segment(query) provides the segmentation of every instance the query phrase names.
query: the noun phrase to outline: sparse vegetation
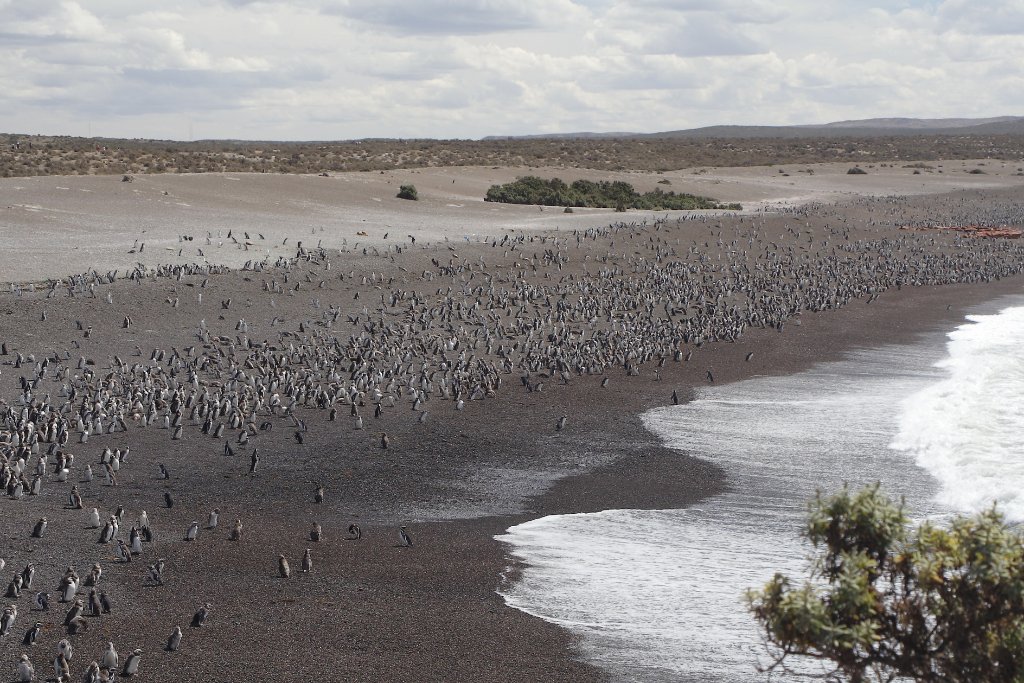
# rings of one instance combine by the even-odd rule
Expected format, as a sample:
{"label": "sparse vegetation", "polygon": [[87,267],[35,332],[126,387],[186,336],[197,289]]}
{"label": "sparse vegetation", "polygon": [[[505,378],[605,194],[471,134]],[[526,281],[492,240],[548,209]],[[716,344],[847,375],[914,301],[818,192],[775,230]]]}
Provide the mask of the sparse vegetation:
{"label": "sparse vegetation", "polygon": [[848,175],[858,175],[867,174],[867,171],[859,167],[851,167],[847,172]]}
{"label": "sparse vegetation", "polygon": [[376,139],[334,142],[201,141],[195,142],[86,138],[0,134],[0,175],[7,177],[45,175],[140,175],[160,173],[250,172],[319,174],[324,172],[371,171],[440,166],[537,167],[583,168],[606,171],[636,170],[656,172],[715,166],[748,166],[764,164],[767,159],[777,166],[846,161],[863,165],[873,161],[913,162],[923,160],[996,158],[1019,163],[1024,156],[1024,136],[965,136],[944,135],[850,138],[721,138],[649,137],[571,139],[405,140]]}
{"label": "sparse vegetation", "polygon": [[619,211],[630,209],[658,210],[741,209],[738,204],[724,205],[710,198],[664,191],[659,188],[643,194],[638,193],[631,184],[621,181],[600,181],[578,180],[568,184],[558,178],[548,180],[535,176],[523,176],[512,182],[493,186],[486,192],[485,201],[518,204],[534,204],[548,206],[604,208],[614,208]]}
{"label": "sparse vegetation", "polygon": [[414,185],[410,184],[404,184],[400,186],[399,191],[396,196],[401,199],[410,200],[414,201],[418,200],[418,193]]}

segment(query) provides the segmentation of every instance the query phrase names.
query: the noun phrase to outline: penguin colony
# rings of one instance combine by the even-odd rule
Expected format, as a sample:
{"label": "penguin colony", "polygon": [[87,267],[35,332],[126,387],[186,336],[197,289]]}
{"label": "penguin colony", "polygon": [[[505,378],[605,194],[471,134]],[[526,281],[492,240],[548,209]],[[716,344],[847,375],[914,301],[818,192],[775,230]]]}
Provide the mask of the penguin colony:
{"label": "penguin colony", "polygon": [[[563,234],[510,234],[478,244],[439,243],[356,249],[339,254],[298,246],[295,258],[248,262],[239,273],[210,265],[139,267],[123,275],[86,273],[36,286],[12,286],[11,296],[94,301],[105,287],[125,284],[201,291],[220,276],[257,279],[272,308],[276,297],[301,296],[309,299],[309,316],[301,320],[248,321],[238,300],[221,299],[217,321],[190,320],[190,344],[134,349],[133,357],[86,357],[77,341],[64,350],[0,340],[0,373],[14,390],[0,401],[0,513],[5,529],[25,540],[0,552],[4,591],[0,624],[0,650],[18,680],[99,681],[143,675],[148,666],[171,671],[207,629],[220,628],[215,605],[201,597],[190,604],[166,591],[189,550],[205,543],[245,544],[245,510],[225,504],[197,507],[198,492],[172,490],[176,472],[152,444],[206,440],[211,460],[192,467],[230,474],[241,488],[279,476],[284,447],[271,436],[281,432],[301,451],[312,431],[362,433],[382,454],[397,448],[384,426],[403,413],[424,431],[436,417],[481,406],[500,392],[542,393],[545,383],[569,384],[594,375],[605,388],[615,376],[661,378],[665,366],[697,364],[705,344],[738,342],[750,328],[783,331],[805,314],[867,303],[902,287],[993,281],[1024,270],[1024,244],[894,230],[896,223],[910,221],[902,198],[858,199],[877,219],[875,239],[856,238],[839,208],[819,204],[761,215],[617,224]],[[163,611],[182,624],[160,634],[162,652],[143,652],[139,633],[110,633],[104,625],[112,613],[165,590]],[[95,552],[38,567],[31,558],[68,520],[94,541]],[[295,573],[287,555],[273,547],[246,547],[245,552],[261,555],[266,576],[290,583],[314,575],[315,548],[305,547]],[[364,529],[352,522],[345,537],[312,518],[294,534],[308,544],[363,539]],[[415,552],[411,529],[397,523],[388,530],[365,525],[366,535],[387,534],[397,552]],[[311,472],[305,502],[313,510],[333,504],[331,490]],[[980,221],[963,203],[951,202],[931,222]],[[1020,207],[1011,203],[989,208],[991,221],[1024,223]],[[84,654],[76,644],[97,630],[107,635],[106,647]],[[572,414],[552,414],[551,435],[572,435]],[[75,322],[83,341],[115,332]],[[146,488],[164,501],[160,508],[142,509],[139,499]],[[184,506],[189,522],[172,529],[163,519]],[[127,335],[142,315],[134,311],[114,326]],[[187,309],[174,294],[165,303],[183,320]],[[332,286],[341,281],[356,295],[345,301]],[[55,316],[44,313],[38,323],[42,332]],[[676,390],[665,390],[665,401],[679,402]],[[116,600],[105,588],[117,576]],[[714,382],[713,368],[700,367],[708,382]],[[119,298],[109,291],[104,299],[111,307]]]}

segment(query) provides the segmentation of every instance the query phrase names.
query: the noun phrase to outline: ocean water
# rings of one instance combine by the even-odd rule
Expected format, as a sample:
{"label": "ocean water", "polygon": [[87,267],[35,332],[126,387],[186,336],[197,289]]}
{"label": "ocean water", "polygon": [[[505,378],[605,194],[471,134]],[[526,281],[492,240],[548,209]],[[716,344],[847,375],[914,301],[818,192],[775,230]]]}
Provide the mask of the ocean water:
{"label": "ocean water", "polygon": [[[879,480],[889,494],[904,495],[914,516],[940,516],[988,507],[994,499],[1013,520],[1024,520],[1024,354],[1024,300],[995,313],[973,316],[946,337],[936,334],[916,344],[860,351],[794,375],[750,380],[702,389],[689,404],[654,409],[643,415],[644,423],[668,445],[720,464],[728,476],[730,492],[683,510],[611,510],[598,513],[544,517],[512,528],[498,538],[508,544],[510,554],[528,565],[519,579],[502,593],[508,604],[568,628],[580,636],[580,654],[608,671],[614,681],[764,681],[756,666],[769,660],[743,599],[746,589],[762,586],[776,571],[801,576],[810,550],[799,535],[809,501],[819,489],[829,494],[845,484],[856,487]],[[809,662],[805,668],[780,680],[799,680],[822,669]]]}

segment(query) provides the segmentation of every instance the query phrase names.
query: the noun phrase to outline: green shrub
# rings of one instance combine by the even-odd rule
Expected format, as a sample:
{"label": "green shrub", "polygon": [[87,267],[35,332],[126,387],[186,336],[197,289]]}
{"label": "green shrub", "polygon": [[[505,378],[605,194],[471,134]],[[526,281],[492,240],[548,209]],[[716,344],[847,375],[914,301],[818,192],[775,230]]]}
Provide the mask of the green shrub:
{"label": "green shrub", "polygon": [[604,208],[614,208],[619,211],[630,209],[653,210],[683,210],[735,208],[739,205],[723,206],[714,199],[687,194],[666,192],[659,188],[641,195],[628,183],[621,181],[592,181],[583,179],[575,181],[570,185],[558,178],[546,180],[536,176],[523,176],[512,182],[493,186],[486,192],[485,201],[515,204],[531,204],[549,206]]}
{"label": "green shrub", "polygon": [[415,201],[418,200],[418,194],[414,185],[410,184],[402,184],[397,194],[397,198]]}

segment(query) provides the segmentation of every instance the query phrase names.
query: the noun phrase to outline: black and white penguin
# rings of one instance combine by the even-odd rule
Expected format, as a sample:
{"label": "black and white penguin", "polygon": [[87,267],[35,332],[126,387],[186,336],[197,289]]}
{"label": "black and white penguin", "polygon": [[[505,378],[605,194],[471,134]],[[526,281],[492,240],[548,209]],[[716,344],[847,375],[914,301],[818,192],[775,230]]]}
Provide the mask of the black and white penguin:
{"label": "black and white penguin", "polygon": [[217,528],[219,520],[219,508],[215,508],[214,510],[209,513],[207,525],[206,529],[213,529]]}
{"label": "black and white penguin", "polygon": [[400,545],[404,547],[413,547],[413,541],[411,537],[406,530],[407,526],[401,526],[399,530],[400,541]]}
{"label": "black and white penguin", "polygon": [[37,641],[43,626],[42,622],[36,622],[26,633],[23,639],[23,645],[28,646],[33,646]]}
{"label": "black and white penguin", "polygon": [[312,564],[311,551],[307,548],[304,553],[302,560],[302,564],[301,571],[304,573],[308,573],[312,571]]}
{"label": "black and white penguin", "polygon": [[349,538],[352,540],[356,540],[361,539],[362,533],[360,528],[357,524],[353,523],[348,527]]}
{"label": "black and white penguin", "polygon": [[184,539],[186,541],[195,541],[197,537],[199,528],[199,524],[197,521],[193,521],[187,530]]}

